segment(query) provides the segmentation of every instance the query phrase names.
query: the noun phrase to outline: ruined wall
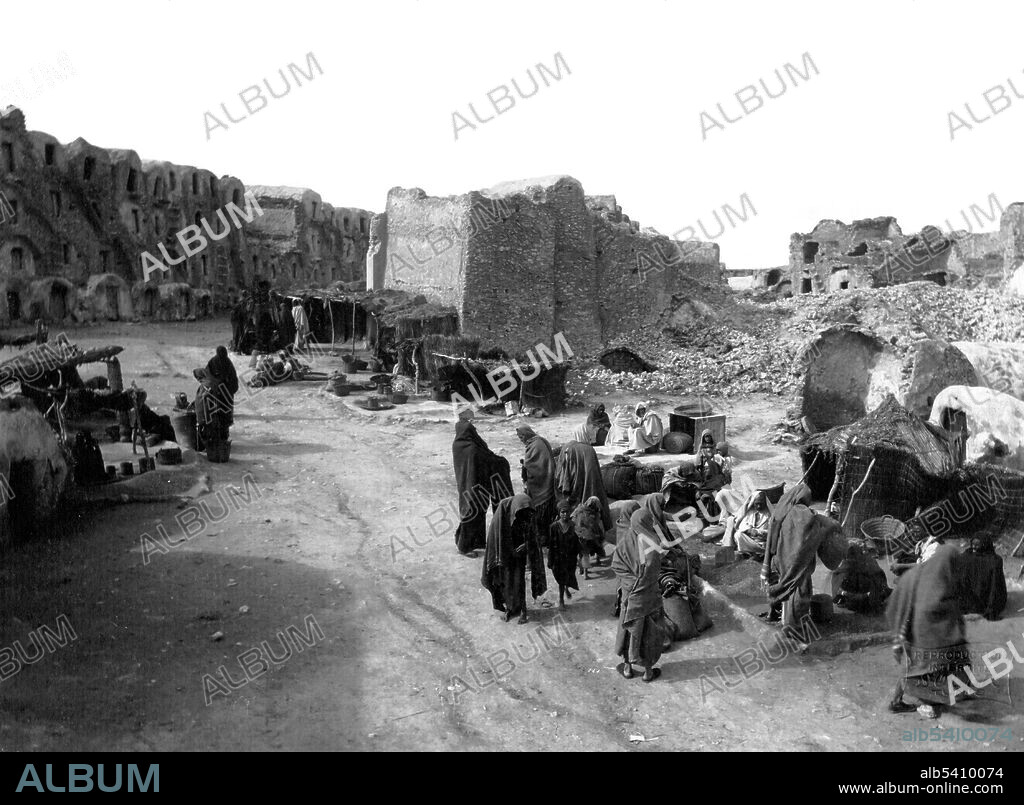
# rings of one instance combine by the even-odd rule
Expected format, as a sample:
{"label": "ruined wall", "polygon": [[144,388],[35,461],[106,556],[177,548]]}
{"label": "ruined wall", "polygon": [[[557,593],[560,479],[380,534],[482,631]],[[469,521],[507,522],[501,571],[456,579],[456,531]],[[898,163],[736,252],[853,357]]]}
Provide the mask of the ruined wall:
{"label": "ruined wall", "polygon": [[950,274],[956,278],[955,284],[970,288],[980,287],[999,288],[1004,286],[1010,278],[1006,268],[1004,243],[1000,232],[976,233],[958,232],[953,240],[953,244],[948,260],[947,266]]}
{"label": "ruined wall", "polygon": [[872,287],[876,285],[875,274],[885,261],[893,244],[903,237],[895,218],[885,216],[877,218],[858,220],[849,225],[837,220],[824,220],[819,222],[810,233],[794,233],[790,239],[790,277],[793,293],[826,292],[847,288]]}
{"label": "ruined wall", "polygon": [[385,286],[387,262],[387,213],[372,215],[370,223],[370,234],[366,257],[366,290],[382,290]]}
{"label": "ruined wall", "polygon": [[388,194],[386,217],[386,251],[385,287],[424,295],[429,299],[459,309],[460,321],[464,319],[463,301],[468,243],[471,233],[470,196],[457,196],[442,198],[429,197],[420,189],[392,188]]}
{"label": "ruined wall", "polygon": [[600,311],[603,339],[607,340],[645,326],[655,325],[680,303],[700,299],[713,289],[721,289],[723,282],[719,266],[719,248],[717,244],[696,241],[678,242],[651,230],[637,231],[627,223],[616,224],[603,215],[595,215],[593,222],[595,234],[595,249],[600,287]]}
{"label": "ruined wall", "polygon": [[1004,274],[1013,291],[1019,295],[1024,295],[1024,275],[1018,279],[1019,270],[1024,266],[1024,203],[1016,202],[1009,205],[1004,211],[1001,217],[999,235],[1003,245],[1004,267]]}
{"label": "ruined wall", "polygon": [[[613,196],[585,196],[580,182],[566,175],[499,184],[489,190],[448,198],[430,198],[421,190],[392,189],[387,209],[384,280],[386,287],[403,289],[458,308],[464,335],[513,352],[525,351],[562,333],[574,352],[591,353],[612,338],[658,320],[680,296],[700,295],[706,288],[727,287],[719,266],[717,245],[695,242],[682,245],[652,231],[642,231],[622,213]],[[367,268],[368,283],[379,269],[380,253]],[[672,261],[665,271],[650,270],[658,259]]]}
{"label": "ruined wall", "polygon": [[[23,112],[11,106],[0,113],[0,191],[15,214],[0,219],[0,327],[41,314],[55,321],[148,317],[155,306],[118,303],[114,293],[101,305],[96,305],[94,278],[112,275],[124,281],[135,296],[159,297],[156,287],[163,283],[185,283],[208,292],[215,305],[224,306],[236,292],[252,283],[253,275],[278,272],[280,286],[291,287],[351,280],[362,277],[370,213],[364,210],[330,207],[311,191],[300,191],[316,198],[318,207],[297,205],[292,198],[276,199],[282,207],[295,206],[287,235],[289,248],[282,252],[279,241],[251,228],[261,218],[237,228],[224,209],[231,202],[244,211],[246,186],[235,177],[217,177],[208,170],[161,161],[144,161],[132,150],[98,148],[81,139],[65,146],[47,133],[26,131]],[[54,298],[30,311],[25,299],[39,293],[40,278],[62,277],[79,292],[63,299],[60,282],[48,284]],[[184,252],[176,235],[188,226],[196,226],[207,245],[190,257]],[[149,253],[169,268],[143,277],[142,253]],[[291,262],[296,264],[296,277],[291,276]]]}
{"label": "ruined wall", "polygon": [[948,235],[935,226],[924,226],[920,232],[907,236],[903,235],[894,219],[889,217],[857,221],[848,226],[839,221],[822,221],[809,233],[795,233],[790,240],[790,276],[794,293],[831,292],[845,288],[874,287],[924,280],[957,287],[1011,289],[1014,269],[1024,263],[1024,205],[1015,202],[1004,211],[999,233],[959,231]]}

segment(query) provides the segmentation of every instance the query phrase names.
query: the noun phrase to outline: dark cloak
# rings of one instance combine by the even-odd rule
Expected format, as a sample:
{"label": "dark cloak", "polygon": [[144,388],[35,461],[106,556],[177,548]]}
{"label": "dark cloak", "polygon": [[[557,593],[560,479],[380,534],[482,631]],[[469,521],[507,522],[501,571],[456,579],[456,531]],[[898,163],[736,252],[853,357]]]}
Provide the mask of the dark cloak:
{"label": "dark cloak", "polygon": [[550,444],[527,426],[523,425],[517,428],[517,432],[526,438],[522,473],[522,477],[536,515],[538,534],[546,535],[556,516],[554,486],[555,463]]}
{"label": "dark cloak", "polygon": [[227,390],[233,397],[239,391],[239,384],[236,369],[225,351],[221,352],[222,348],[218,348],[218,352],[207,364],[207,372],[211,375],[218,381],[224,384]]}
{"label": "dark cloak", "polygon": [[593,447],[576,442],[570,442],[563,446],[559,455],[555,476],[555,487],[560,499],[569,501],[575,506],[586,501],[593,496],[600,500],[602,523],[606,532],[612,527],[613,523],[597,455]]}
{"label": "dark cloak", "polygon": [[961,555],[958,564],[960,580],[960,606],[963,614],[980,614],[990,620],[998,618],[1006,607],[1007,601],[1007,591],[1002,557],[996,555],[990,537],[975,537],[982,540],[984,546],[979,554],[968,551]]}
{"label": "dark cloak", "polygon": [[[798,503],[792,506],[776,531],[771,529],[765,551],[765,565],[778,573],[778,580],[769,584],[768,591],[769,600],[774,604],[782,603],[798,591],[806,598],[811,592],[811,580],[819,553],[825,562],[834,549],[834,545],[841,540],[842,533],[839,523]],[[841,561],[842,553],[839,560],[832,563],[835,569]],[[773,540],[772,533],[777,535]]]}
{"label": "dark cloak", "polygon": [[594,426],[595,429],[606,428],[610,428],[611,423],[604,404],[600,403],[592,406],[587,419],[587,424]]}
{"label": "dark cloak", "polygon": [[615,648],[617,654],[629,662],[640,662],[652,667],[660,658],[664,647],[665,633],[660,619],[662,605],[659,581],[662,556],[661,550],[647,549],[651,542],[660,544],[662,530],[668,532],[658,502],[648,503],[657,495],[649,495],[642,506],[631,516],[629,532],[623,539],[619,540],[612,558],[611,566],[617,577],[622,599],[620,619]]}
{"label": "dark cloak", "polygon": [[[482,568],[481,584],[491,592],[493,609],[505,612],[507,619],[525,612],[526,605],[525,576],[528,562],[531,570],[531,591],[534,598],[543,595],[547,588],[543,557],[538,544],[533,514],[528,495],[521,494],[500,500],[487,530],[486,548]],[[517,555],[515,550],[524,543],[528,546],[525,554]]]}
{"label": "dark cloak", "polygon": [[486,513],[489,505],[497,503],[504,495],[496,495],[502,485],[507,483],[507,494],[511,493],[511,482],[508,476],[508,462],[490,450],[471,422],[463,420],[456,423],[456,435],[452,445],[454,470],[459,494],[460,523],[456,531],[455,540],[459,550],[464,553],[486,546]]}
{"label": "dark cloak", "polygon": [[577,564],[581,549],[580,541],[571,520],[567,522],[564,531],[561,521],[557,520],[550,525],[548,533],[548,566],[551,570],[557,584],[576,590],[579,589],[576,573]]}
{"label": "dark cloak", "polygon": [[894,637],[904,648],[904,675],[908,682],[908,692],[926,701],[949,702],[946,679],[950,674],[959,675],[960,670],[970,666],[965,625],[958,598],[959,553],[953,546],[943,545],[938,547],[930,559],[913,567],[902,576],[889,600],[887,614]]}
{"label": "dark cloak", "polygon": [[292,313],[292,305],[289,299],[283,299],[279,304],[279,323],[278,330],[281,342],[284,344],[291,344],[295,342],[296,330]]}

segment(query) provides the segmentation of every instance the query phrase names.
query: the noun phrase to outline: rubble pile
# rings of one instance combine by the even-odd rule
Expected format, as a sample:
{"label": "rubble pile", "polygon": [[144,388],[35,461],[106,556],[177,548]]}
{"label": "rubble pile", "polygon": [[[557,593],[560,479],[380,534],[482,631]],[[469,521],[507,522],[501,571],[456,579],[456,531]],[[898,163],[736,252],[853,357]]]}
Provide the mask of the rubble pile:
{"label": "rubble pile", "polygon": [[793,335],[808,337],[832,324],[853,323],[871,329],[884,340],[896,339],[895,347],[926,337],[949,341],[1024,341],[1024,299],[988,289],[965,290],[943,287],[927,281],[876,289],[847,291],[826,295],[800,296],[778,301],[764,307],[790,313],[791,317],[784,328]]}
{"label": "rubble pile", "polygon": [[985,289],[970,290],[946,288],[926,281],[890,287],[798,296],[766,303],[730,300],[716,308],[715,314],[691,325],[637,331],[610,343],[608,348],[621,347],[631,349],[655,366],[657,371],[634,374],[612,372],[598,364],[582,365],[569,374],[568,385],[572,399],[581,400],[614,389],[639,393],[701,393],[726,398],[755,393],[781,395],[793,394],[801,382],[801,353],[814,334],[836,324],[855,324],[873,331],[903,354],[919,339],[986,341],[1024,341],[1024,299]]}

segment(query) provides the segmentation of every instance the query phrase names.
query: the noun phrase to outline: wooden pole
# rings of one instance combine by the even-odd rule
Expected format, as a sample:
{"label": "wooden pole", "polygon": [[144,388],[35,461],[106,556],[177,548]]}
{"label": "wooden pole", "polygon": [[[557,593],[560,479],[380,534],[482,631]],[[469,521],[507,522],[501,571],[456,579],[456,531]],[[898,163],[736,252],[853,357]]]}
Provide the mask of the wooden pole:
{"label": "wooden pole", "polygon": [[845,470],[846,462],[846,454],[842,453],[838,456],[834,482],[828,496],[826,503],[826,515],[829,511],[832,503],[839,487],[842,474]]}
{"label": "wooden pole", "polygon": [[868,479],[875,463],[875,458],[871,459],[864,477],[861,483],[853,493],[850,502],[846,515],[841,523],[841,527],[845,527],[846,522],[852,510],[852,507],[856,496],[863,487]]}
{"label": "wooden pole", "polygon": [[331,348],[333,353],[335,346],[336,337],[335,332],[335,324],[333,316],[333,307],[330,298],[327,298],[326,301],[328,308],[330,318],[332,335],[332,344]]}
{"label": "wooden pole", "polygon": [[353,297],[353,311],[352,324],[353,328],[352,339],[352,345],[351,354],[354,360],[355,347],[356,339],[356,313],[357,305],[355,297]]}
{"label": "wooden pole", "polygon": [[815,456],[807,470],[801,478],[797,485],[802,484],[815,465],[821,454],[820,450]]}

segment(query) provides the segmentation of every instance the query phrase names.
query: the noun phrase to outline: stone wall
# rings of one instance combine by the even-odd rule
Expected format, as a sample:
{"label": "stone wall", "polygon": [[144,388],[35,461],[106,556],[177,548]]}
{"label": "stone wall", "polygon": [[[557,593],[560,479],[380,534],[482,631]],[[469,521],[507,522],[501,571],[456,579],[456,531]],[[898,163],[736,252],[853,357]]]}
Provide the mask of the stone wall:
{"label": "stone wall", "polygon": [[[222,306],[257,275],[269,278],[273,270],[279,288],[300,287],[361,278],[369,236],[369,211],[324,205],[316,193],[302,189],[263,197],[289,228],[279,240],[277,231],[267,235],[258,217],[238,228],[220,216],[229,203],[246,210],[246,186],[233,176],[218,177],[208,170],[161,161],[144,161],[132,150],[98,148],[81,139],[65,145],[47,133],[27,131],[23,112],[11,106],[0,112],[0,189],[4,214],[0,216],[0,326],[41,316],[55,321],[147,317],[152,306],[116,303],[113,291],[102,305],[95,302],[96,277],[113,276],[123,281],[138,296],[163,283],[188,283],[192,288],[210,292],[215,305]],[[190,256],[185,254],[176,236],[189,225],[197,227],[208,244]],[[146,278],[143,274],[143,253],[148,253],[169,267]],[[40,283],[42,279],[65,279],[77,292],[68,296],[60,282]],[[296,192],[310,202],[299,204],[290,194]],[[54,298],[39,302],[42,291],[52,292]]]}
{"label": "stone wall", "polygon": [[335,282],[349,282],[363,277],[363,268],[369,240],[370,211],[353,208],[337,208],[323,202],[321,196],[311,189],[254,185],[248,189],[258,200],[262,213],[245,226],[246,245],[252,256],[253,269],[280,291],[313,287],[325,287]]}
{"label": "stone wall", "polygon": [[586,196],[580,183],[568,175],[504,183],[488,190],[445,198],[428,197],[422,190],[392,189],[388,198],[385,233],[373,246],[379,250],[367,265],[367,281],[377,288],[381,272],[381,252],[386,253],[385,286],[423,294],[432,300],[458,308],[463,334],[512,352],[524,352],[542,342],[552,346],[554,336],[561,332],[575,353],[594,352],[610,339],[658,321],[682,297],[699,296],[708,289],[727,287],[720,269],[718,246],[701,242],[677,243],[651,230],[642,230],[622,212],[613,196]]}
{"label": "stone wall", "polygon": [[465,317],[462,303],[470,225],[470,200],[467,195],[442,198],[429,197],[420,189],[392,188],[388,193],[386,216],[386,252],[385,287],[424,295],[429,299],[454,307],[460,311],[460,321]]}

